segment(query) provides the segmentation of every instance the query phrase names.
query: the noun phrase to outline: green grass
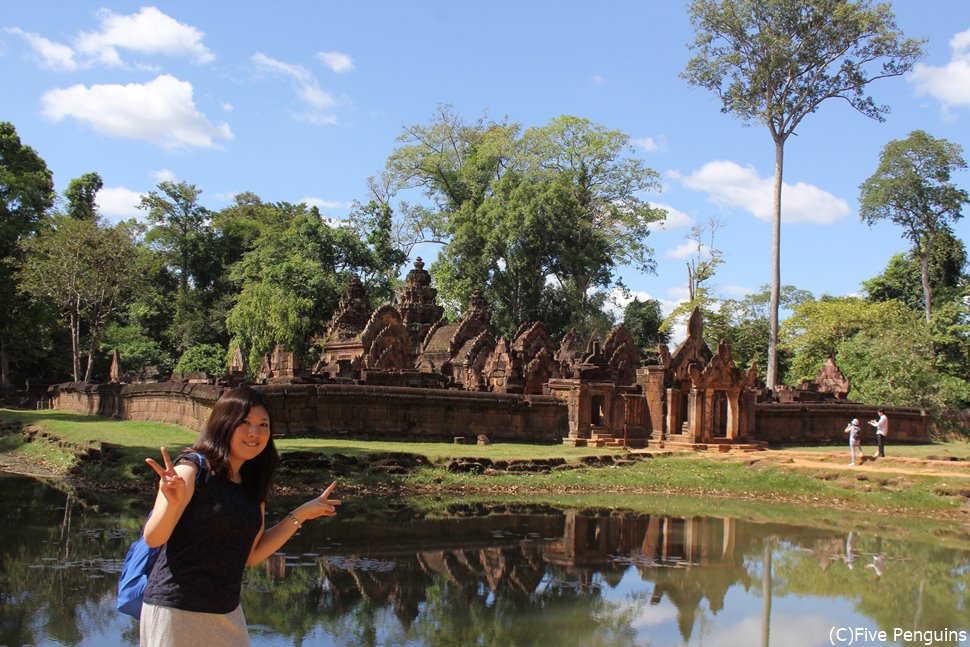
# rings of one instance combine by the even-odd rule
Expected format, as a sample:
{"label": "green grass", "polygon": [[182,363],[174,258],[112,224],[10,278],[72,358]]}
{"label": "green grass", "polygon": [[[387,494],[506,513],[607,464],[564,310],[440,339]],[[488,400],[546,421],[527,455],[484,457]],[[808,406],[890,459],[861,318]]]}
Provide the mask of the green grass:
{"label": "green grass", "polygon": [[[734,497],[769,502],[786,502],[811,510],[823,505],[847,509],[921,514],[954,511],[965,499],[954,493],[970,487],[966,480],[917,474],[885,474],[825,468],[796,470],[774,459],[771,451],[738,457],[698,454],[649,457],[620,466],[586,467],[579,464],[581,457],[599,454],[623,454],[621,450],[514,444],[471,445],[295,438],[277,439],[279,451],[310,451],[329,456],[337,454],[363,460],[364,467],[339,475],[339,480],[346,485],[421,488],[447,493],[463,491],[493,498],[508,495],[552,500],[564,496],[622,496],[623,500],[656,500],[658,496],[696,495],[714,502],[715,510]],[[19,433],[0,436],[0,453],[19,453],[27,460],[41,462],[63,473],[70,471],[91,481],[151,480],[144,458],[158,456],[159,445],[175,450],[192,443],[196,433],[174,425],[150,422],[120,421],[62,411],[17,411],[0,408],[0,421],[20,421],[48,434],[25,443]],[[496,461],[533,460],[561,457],[572,463],[569,469],[555,469],[546,473],[520,473],[500,472],[480,474],[448,471],[447,464],[452,458],[483,457]],[[367,457],[375,454],[401,452],[427,457],[429,463],[398,475],[368,468]],[[917,458],[929,455],[970,455],[966,443],[939,443],[931,445],[890,447],[894,455],[902,455],[904,449]],[[102,440],[120,447],[121,460],[113,463],[81,461],[78,456],[86,448],[99,446]],[[312,484],[329,482],[333,475],[312,473],[292,477]],[[838,452],[836,447],[798,448],[805,451]]]}

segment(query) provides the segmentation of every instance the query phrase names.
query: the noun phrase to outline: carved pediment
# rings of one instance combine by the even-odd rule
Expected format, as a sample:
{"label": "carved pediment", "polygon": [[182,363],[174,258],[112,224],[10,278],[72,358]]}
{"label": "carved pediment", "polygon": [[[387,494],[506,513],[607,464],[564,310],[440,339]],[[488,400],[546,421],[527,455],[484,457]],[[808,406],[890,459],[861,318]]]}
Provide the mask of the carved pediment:
{"label": "carved pediment", "polygon": [[634,383],[636,379],[636,369],[639,365],[639,350],[636,344],[625,325],[621,323],[613,329],[603,346],[603,353],[607,361],[617,371],[617,385],[622,386],[627,386]]}
{"label": "carved pediment", "polygon": [[699,389],[732,390],[739,390],[745,388],[747,384],[747,375],[739,370],[734,363],[731,354],[731,348],[729,343],[723,341],[719,343],[717,352],[708,364],[699,371],[696,364],[691,364],[692,369],[689,373],[693,387]]}
{"label": "carved pediment", "polygon": [[688,335],[674,351],[671,355],[666,367],[669,369],[672,380],[679,381],[687,378],[687,369],[690,363],[696,362],[705,367],[712,360],[713,354],[703,339],[703,324],[699,309],[695,307],[688,322]]}

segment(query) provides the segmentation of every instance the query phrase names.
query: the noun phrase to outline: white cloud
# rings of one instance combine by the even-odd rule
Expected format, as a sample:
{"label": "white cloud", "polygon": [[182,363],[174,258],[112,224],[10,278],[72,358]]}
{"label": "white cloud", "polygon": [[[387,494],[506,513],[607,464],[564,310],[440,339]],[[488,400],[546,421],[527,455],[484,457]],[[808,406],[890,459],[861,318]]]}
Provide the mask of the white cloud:
{"label": "white cloud", "polygon": [[301,199],[298,203],[305,203],[306,205],[311,207],[315,206],[319,209],[340,209],[349,208],[352,206],[352,202],[342,201],[330,201],[308,196]]}
{"label": "white cloud", "polygon": [[688,227],[694,224],[694,220],[687,214],[667,204],[661,203],[651,203],[652,207],[663,209],[667,212],[667,216],[663,221],[652,223],[647,226],[651,232],[668,231]]}
{"label": "white cloud", "polygon": [[917,96],[928,95],[940,100],[945,109],[953,107],[970,106],[970,29],[954,35],[950,42],[952,50],[951,59],[945,66],[931,66],[920,63],[916,64],[911,74],[906,79],[915,86]]}
{"label": "white cloud", "polygon": [[232,112],[234,109],[234,105],[228,102],[220,102],[220,108],[225,112]]}
{"label": "white cloud", "polygon": [[144,54],[156,54],[190,58],[200,63],[208,63],[216,57],[202,42],[204,33],[193,27],[179,22],[154,7],[143,7],[138,13],[127,15],[118,15],[104,8],[98,12],[100,31],[80,33],[76,41],[77,50],[106,65],[115,66],[125,65],[117,49],[124,49]]}
{"label": "white cloud", "polygon": [[337,73],[344,73],[353,70],[355,67],[351,58],[348,54],[336,51],[329,52],[318,52],[316,56],[325,65],[333,71]]}
{"label": "white cloud", "polygon": [[336,116],[327,111],[335,106],[336,102],[332,95],[321,88],[316,78],[304,67],[271,58],[262,53],[256,53],[250,58],[256,65],[263,70],[288,77],[295,85],[297,94],[301,101],[309,107],[310,111],[296,115],[298,119],[317,125],[330,125],[336,123]]}
{"label": "white cloud", "polygon": [[138,209],[137,205],[141,202],[141,194],[122,187],[114,187],[100,189],[96,196],[96,202],[101,213],[108,219],[114,222],[129,218],[144,216],[145,212]]}
{"label": "white cloud", "polygon": [[151,173],[151,176],[158,182],[175,182],[177,178],[174,172],[169,169],[161,169]]}
{"label": "white cloud", "polygon": [[709,255],[710,248],[702,243],[699,250],[696,242],[688,240],[675,247],[668,250],[664,253],[665,258],[670,258],[679,260],[683,260],[691,257],[699,253],[702,256]]}
{"label": "white cloud", "polygon": [[735,298],[748,296],[754,293],[756,291],[749,287],[732,285],[726,285],[721,287],[721,290],[728,295]]}
{"label": "white cloud", "polygon": [[78,68],[78,64],[74,57],[74,52],[71,47],[63,44],[57,43],[37,34],[24,31],[19,28],[8,28],[4,30],[23,38],[39,58],[42,67],[54,70],[65,71],[73,71]]}
{"label": "white cloud", "polygon": [[602,75],[597,74],[590,77],[590,82],[595,86],[604,86],[608,84],[608,80]]}
{"label": "white cloud", "polygon": [[648,293],[641,291],[637,291],[623,290],[619,288],[612,288],[606,300],[606,310],[612,313],[618,321],[622,320],[625,309],[633,300],[637,299],[641,301],[646,301],[652,299]]}
{"label": "white cloud", "polygon": [[98,132],[113,136],[146,140],[167,148],[217,148],[216,138],[231,140],[234,136],[225,122],[215,125],[196,109],[193,100],[193,89],[191,84],[168,75],[161,75],[146,84],[74,86],[68,88],[48,90],[42,97],[43,115],[54,121],[60,121],[67,117],[72,117],[87,124]]}
{"label": "white cloud", "polygon": [[[761,178],[753,166],[743,166],[727,160],[707,162],[698,170],[687,176],[671,171],[671,176],[689,188],[709,194],[709,201],[723,207],[739,207],[748,211],[760,219],[770,222],[773,218],[773,177]],[[850,214],[850,208],[847,202],[813,185],[801,182],[794,184],[783,184],[782,221],[787,223],[804,222],[819,224],[830,224]]]}
{"label": "white cloud", "polygon": [[647,136],[639,138],[634,138],[631,140],[634,145],[647,152],[656,152],[665,151],[667,148],[667,143],[665,137],[661,135],[657,139],[651,136]]}

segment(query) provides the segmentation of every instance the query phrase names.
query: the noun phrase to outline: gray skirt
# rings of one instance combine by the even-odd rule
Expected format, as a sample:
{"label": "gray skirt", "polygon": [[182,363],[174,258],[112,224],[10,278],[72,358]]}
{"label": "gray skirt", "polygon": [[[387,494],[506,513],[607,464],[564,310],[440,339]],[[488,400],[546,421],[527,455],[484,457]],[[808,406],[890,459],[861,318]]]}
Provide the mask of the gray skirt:
{"label": "gray skirt", "polygon": [[250,644],[245,617],[241,606],[227,614],[200,613],[144,603],[142,607],[140,626],[140,647],[183,647],[193,645],[203,645],[207,647],[248,647]]}

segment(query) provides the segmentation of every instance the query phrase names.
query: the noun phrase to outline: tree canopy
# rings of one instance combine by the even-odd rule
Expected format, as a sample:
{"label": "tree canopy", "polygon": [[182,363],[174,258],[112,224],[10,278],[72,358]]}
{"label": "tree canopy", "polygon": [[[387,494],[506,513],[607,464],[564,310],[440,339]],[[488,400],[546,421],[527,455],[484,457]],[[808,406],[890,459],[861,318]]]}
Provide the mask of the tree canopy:
{"label": "tree canopy", "polygon": [[769,387],[776,385],[780,287],[780,247],[781,201],[785,142],[806,116],[815,112],[828,99],[842,99],[867,117],[882,120],[889,107],[878,104],[867,92],[868,84],[878,79],[901,75],[909,71],[921,55],[923,41],[903,38],[889,5],[849,0],[692,0],[688,11],[696,36],[690,48],[695,52],[682,75],[690,84],[713,91],[721,100],[723,112],[732,113],[744,122],[767,125],[775,146],[773,242],[767,381]]}
{"label": "tree canopy", "polygon": [[663,218],[665,213],[647,203],[642,194],[660,189],[658,174],[628,154],[629,136],[577,117],[562,116],[545,125],[524,130],[517,124],[490,121],[485,117],[468,124],[447,105],[439,107],[430,124],[409,125],[398,139],[403,143],[388,158],[386,173],[397,190],[421,189],[431,204],[411,210],[415,226],[425,234],[416,237],[445,244],[432,269],[440,294],[453,314],[458,314],[476,288],[482,288],[495,309],[495,323],[508,334],[521,323],[537,319],[550,297],[550,284],[573,316],[568,324],[590,333],[597,310],[595,290],[611,286],[619,265],[627,264],[643,271],[652,271],[652,251],[645,243],[649,224]]}
{"label": "tree canopy", "polygon": [[924,311],[927,322],[931,321],[933,304],[930,265],[937,239],[948,233],[951,224],[962,217],[962,207],[970,201],[970,194],[952,182],[953,172],[966,168],[961,146],[929,135],[922,130],[911,132],[906,139],[890,141],[883,149],[877,171],[860,186],[860,218],[869,225],[886,219],[903,228],[903,236],[912,243],[913,254],[920,261]]}

